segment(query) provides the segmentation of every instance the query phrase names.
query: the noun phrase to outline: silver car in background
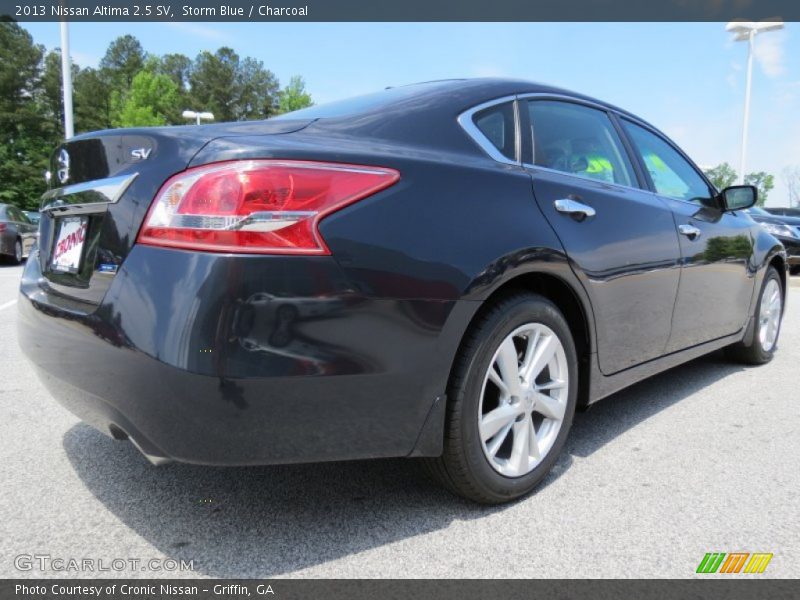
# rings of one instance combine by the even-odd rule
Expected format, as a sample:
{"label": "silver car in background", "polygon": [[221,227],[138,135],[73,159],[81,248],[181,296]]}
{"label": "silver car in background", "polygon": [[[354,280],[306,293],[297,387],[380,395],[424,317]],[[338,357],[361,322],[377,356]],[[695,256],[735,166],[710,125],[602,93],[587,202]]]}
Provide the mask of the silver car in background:
{"label": "silver car in background", "polygon": [[18,264],[29,255],[37,239],[38,226],[32,223],[22,210],[12,205],[0,204],[0,255],[14,264]]}

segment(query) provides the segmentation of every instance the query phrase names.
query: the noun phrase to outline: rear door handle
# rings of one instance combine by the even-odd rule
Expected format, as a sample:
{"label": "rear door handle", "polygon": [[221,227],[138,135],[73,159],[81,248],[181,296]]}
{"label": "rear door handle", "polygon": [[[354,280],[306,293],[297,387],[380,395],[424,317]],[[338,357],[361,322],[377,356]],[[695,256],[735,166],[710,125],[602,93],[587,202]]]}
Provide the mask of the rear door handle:
{"label": "rear door handle", "polygon": [[588,218],[592,218],[596,215],[596,211],[592,207],[570,198],[565,199],[558,199],[554,201],[554,206],[557,212],[567,215],[580,222]]}
{"label": "rear door handle", "polygon": [[690,240],[694,240],[701,235],[701,230],[698,228],[688,224],[681,224],[678,228],[679,232]]}

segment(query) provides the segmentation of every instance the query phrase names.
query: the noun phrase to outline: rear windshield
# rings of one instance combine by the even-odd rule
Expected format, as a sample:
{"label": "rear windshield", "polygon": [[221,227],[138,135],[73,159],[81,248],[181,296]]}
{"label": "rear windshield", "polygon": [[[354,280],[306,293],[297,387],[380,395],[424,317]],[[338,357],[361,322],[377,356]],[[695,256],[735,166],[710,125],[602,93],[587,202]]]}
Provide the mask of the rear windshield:
{"label": "rear windshield", "polygon": [[430,82],[385,89],[378,92],[323,104],[283,114],[270,120],[335,118],[344,117],[377,111],[386,106],[419,94],[421,90],[441,84],[443,82]]}

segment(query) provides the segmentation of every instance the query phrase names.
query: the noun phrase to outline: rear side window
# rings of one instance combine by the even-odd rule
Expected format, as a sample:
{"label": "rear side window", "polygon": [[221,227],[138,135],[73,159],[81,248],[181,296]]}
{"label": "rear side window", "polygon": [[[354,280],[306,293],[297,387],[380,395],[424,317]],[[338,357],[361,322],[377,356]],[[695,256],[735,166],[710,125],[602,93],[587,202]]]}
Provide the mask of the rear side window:
{"label": "rear side window", "polygon": [[620,139],[609,117],[604,111],[581,105],[567,102],[543,100],[530,100],[528,104],[534,153],[534,165],[568,173],[589,179],[629,186],[636,186],[634,172]]}
{"label": "rear side window", "polygon": [[490,107],[476,113],[473,117],[473,123],[488,141],[505,157],[512,160],[516,160],[516,134],[514,108],[512,101],[504,104]]}
{"label": "rear side window", "polygon": [[659,136],[642,127],[623,119],[623,126],[630,137],[648,172],[657,193],[669,197],[691,202],[705,204],[713,195],[705,181],[690,163],[676,150],[668,143]]}

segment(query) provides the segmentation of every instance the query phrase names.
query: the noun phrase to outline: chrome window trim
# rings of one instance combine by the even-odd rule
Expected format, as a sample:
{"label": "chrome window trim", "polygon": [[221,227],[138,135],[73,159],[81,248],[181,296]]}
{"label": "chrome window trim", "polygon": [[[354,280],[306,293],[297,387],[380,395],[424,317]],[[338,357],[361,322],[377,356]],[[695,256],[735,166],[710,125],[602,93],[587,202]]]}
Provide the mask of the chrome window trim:
{"label": "chrome window trim", "polygon": [[[519,113],[515,95],[510,95],[488,101],[472,107],[461,113],[457,118],[459,124],[476,144],[488,155],[497,162],[519,166],[521,158],[520,154],[521,142]],[[516,161],[507,157],[499,151],[475,124],[473,118],[475,114],[483,110],[513,101],[514,118],[515,152]]]}
{"label": "chrome window trim", "polygon": [[521,120],[519,110],[519,103],[515,97],[513,104],[514,125],[515,145],[515,157],[516,159],[515,164],[520,164],[522,159],[522,149]]}
{"label": "chrome window trim", "polygon": [[607,112],[613,112],[617,114],[622,114],[617,111],[609,107],[596,102],[572,96],[556,93],[537,92],[533,93],[523,93],[516,96],[518,100],[537,99],[563,101],[580,104]]}
{"label": "chrome window trim", "polygon": [[[40,212],[51,212],[55,211],[74,214],[97,212],[97,208],[105,208],[109,205],[117,202],[135,179],[139,173],[124,175],[74,184],[50,190],[42,194]],[[98,200],[98,195],[105,199]]]}
{"label": "chrome window trim", "polygon": [[[699,170],[692,160],[664,134],[646,121],[619,109],[586,99],[564,94],[545,92],[528,92],[504,96],[477,105],[461,113],[457,119],[460,125],[485,153],[497,162],[525,167],[575,178],[583,182],[593,182],[601,185],[647,193],[660,199],[665,198],[694,206],[699,204],[681,199],[664,196],[647,187],[630,186],[613,182],[604,182],[522,161],[521,151],[522,145],[521,119],[519,113],[519,105],[521,101],[534,99],[562,101],[582,105],[613,114],[620,119],[625,119],[648,130],[662,139],[672,147],[699,172]],[[508,102],[514,102],[516,149],[517,160],[507,159],[475,125],[472,118],[479,111]],[[700,172],[702,177],[710,185],[704,173]]]}
{"label": "chrome window trim", "polygon": [[559,170],[528,163],[522,163],[522,166],[529,169],[543,171],[546,173],[551,173],[577,179],[583,182],[593,183],[605,187],[609,187],[618,188],[624,190],[649,193],[655,195],[648,189],[621,184],[614,182],[608,182],[590,178]]}

